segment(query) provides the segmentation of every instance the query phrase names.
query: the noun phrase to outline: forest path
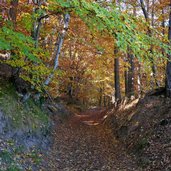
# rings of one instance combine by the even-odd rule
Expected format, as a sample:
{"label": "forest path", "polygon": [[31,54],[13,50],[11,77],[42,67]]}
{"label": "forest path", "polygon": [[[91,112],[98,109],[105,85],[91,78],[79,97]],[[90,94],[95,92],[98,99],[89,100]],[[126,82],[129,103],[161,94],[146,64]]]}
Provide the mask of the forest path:
{"label": "forest path", "polygon": [[[100,123],[105,116],[103,111],[97,110],[99,111],[91,111],[91,110],[87,112],[80,115],[76,115],[72,116],[69,120],[59,123],[59,119],[57,117],[56,120],[57,124],[54,132],[54,136],[55,140],[51,151],[46,157],[46,163],[45,170],[52,171],[135,171],[140,171],[136,164],[134,159],[126,153],[126,151],[122,145],[115,139],[111,132],[104,127],[103,124],[97,124],[98,122]],[[95,126],[89,126],[91,125],[97,125]],[[99,115],[96,114],[99,113]]]}

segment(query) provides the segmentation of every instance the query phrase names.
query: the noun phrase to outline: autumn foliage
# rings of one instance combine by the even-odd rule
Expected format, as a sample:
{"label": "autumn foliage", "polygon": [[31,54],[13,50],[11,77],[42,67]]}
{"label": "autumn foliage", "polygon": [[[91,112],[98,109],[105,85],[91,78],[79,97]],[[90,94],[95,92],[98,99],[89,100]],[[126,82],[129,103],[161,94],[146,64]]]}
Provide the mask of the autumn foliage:
{"label": "autumn foliage", "polygon": [[[10,1],[0,0],[0,58],[2,63],[6,63],[17,69],[18,76],[31,84],[33,89],[41,93],[47,93],[54,97],[60,97],[66,100],[85,105],[94,105],[107,106],[123,97],[140,96],[149,90],[159,86],[164,86],[167,60],[171,52],[169,44],[168,33],[169,8],[170,2],[165,0],[156,1],[152,0],[148,1],[125,1],[114,2],[102,1],[74,0],[66,1],[60,0],[40,1],[32,0],[24,1],[12,0]],[[117,87],[114,87],[114,81],[119,87],[120,96],[114,97]],[[71,17],[69,21],[64,20],[67,14]],[[10,54],[8,59],[3,59],[4,54]],[[116,72],[117,72],[119,80],[116,80]],[[55,69],[55,67],[54,61],[58,62]],[[146,10],[148,17],[144,15]],[[47,78],[50,78],[47,85]],[[118,69],[113,70],[118,66]]]}

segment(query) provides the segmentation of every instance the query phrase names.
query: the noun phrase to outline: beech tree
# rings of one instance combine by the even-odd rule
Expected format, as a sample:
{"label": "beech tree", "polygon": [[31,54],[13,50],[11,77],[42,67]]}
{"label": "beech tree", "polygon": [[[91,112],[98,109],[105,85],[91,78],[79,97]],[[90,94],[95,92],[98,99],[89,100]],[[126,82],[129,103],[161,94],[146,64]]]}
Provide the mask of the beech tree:
{"label": "beech tree", "polygon": [[[166,71],[166,93],[168,97],[171,97],[171,60],[170,62],[171,58],[171,56],[169,53],[168,58],[168,59]],[[169,20],[168,31],[168,35],[169,45],[171,42],[171,4],[170,2],[169,11],[170,9],[169,14]]]}
{"label": "beech tree", "polygon": [[[115,93],[115,101],[120,100],[124,95],[126,89],[126,96],[130,96],[136,94],[136,90],[140,91],[140,86],[143,92],[149,90],[150,80],[151,76],[149,73],[152,61],[160,72],[156,73],[156,80],[164,80],[164,66],[170,54],[171,47],[165,37],[167,33],[166,29],[160,27],[167,18],[165,10],[161,5],[167,7],[168,3],[160,3],[154,4],[154,1],[149,1],[151,4],[146,12],[148,12],[148,23],[143,15],[138,11],[143,10],[138,6],[134,5],[132,1],[121,2],[120,0],[116,6],[114,1],[100,1],[74,0],[66,1],[60,0],[50,1],[47,3],[43,1],[37,2],[38,1],[30,2],[18,1],[16,9],[12,9],[15,5],[8,2],[1,7],[0,50],[1,56],[5,58],[6,54],[10,54],[9,60],[1,60],[1,63],[6,63],[14,68],[20,68],[19,77],[30,83],[39,93],[47,92],[53,96],[69,96],[85,104],[90,103],[105,106],[110,102]],[[167,66],[167,85],[169,85],[169,65],[169,60]],[[9,9],[17,15],[16,17],[7,15]],[[132,13],[136,8],[138,15]],[[150,30],[154,34],[148,34]],[[21,10],[17,10],[18,5]],[[13,22],[12,26],[9,22]],[[164,15],[164,20],[161,16]],[[152,27],[149,24],[149,19]]]}

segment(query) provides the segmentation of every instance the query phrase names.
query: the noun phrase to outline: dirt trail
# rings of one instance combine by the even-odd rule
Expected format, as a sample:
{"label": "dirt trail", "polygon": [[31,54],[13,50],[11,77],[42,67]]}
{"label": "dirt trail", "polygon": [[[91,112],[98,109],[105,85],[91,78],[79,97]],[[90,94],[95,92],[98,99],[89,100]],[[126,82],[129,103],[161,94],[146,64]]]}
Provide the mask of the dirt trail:
{"label": "dirt trail", "polygon": [[[54,171],[135,171],[139,171],[142,170],[138,168],[133,158],[127,154],[125,149],[123,147],[105,127],[101,124],[93,124],[97,126],[94,126],[87,125],[87,123],[96,123],[102,120],[102,118],[105,116],[103,111],[98,111],[100,115],[97,115],[97,111],[95,112],[90,111],[81,115],[77,115],[73,116],[67,121],[59,123],[59,121],[56,117],[56,120],[58,123],[54,132],[54,136],[55,138],[53,146],[51,152],[46,157],[46,163],[43,170]],[[97,117],[93,117],[96,115]]]}

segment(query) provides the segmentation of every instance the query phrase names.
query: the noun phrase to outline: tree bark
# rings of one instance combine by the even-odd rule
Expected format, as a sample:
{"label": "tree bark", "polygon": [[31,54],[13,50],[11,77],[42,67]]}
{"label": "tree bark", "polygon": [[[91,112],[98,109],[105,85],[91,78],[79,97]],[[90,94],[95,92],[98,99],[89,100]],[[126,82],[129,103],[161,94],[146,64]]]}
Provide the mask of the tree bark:
{"label": "tree bark", "polygon": [[[35,48],[39,47],[38,46],[38,42],[40,33],[40,30],[42,25],[42,21],[44,18],[48,18],[48,15],[43,15],[38,18],[36,18],[33,24],[33,29],[31,35],[33,39],[35,42]],[[34,0],[34,4],[37,4],[38,6],[38,8],[34,8],[33,10],[33,14],[34,12],[36,14],[40,7],[43,2],[44,1],[38,1],[38,2],[35,0]]]}
{"label": "tree bark", "polygon": [[148,20],[149,18],[147,9],[145,7],[144,0],[140,0],[141,7],[145,18],[148,23]]}
{"label": "tree bark", "polygon": [[[141,9],[142,9],[144,16],[145,19],[148,24],[150,24],[149,17],[149,0],[147,2],[147,9],[145,6],[144,0],[140,0]],[[153,58],[152,56],[150,59],[152,66],[152,75],[154,79],[154,81],[157,87],[158,87],[160,86],[158,81],[157,78],[157,68]],[[152,9],[152,20],[151,25],[154,26],[153,23],[154,25],[154,17],[153,19],[154,15],[154,9]],[[152,35],[152,33],[148,25],[148,29],[147,34],[150,38]],[[153,47],[151,47],[150,50],[151,54],[153,54]],[[154,6],[154,0],[153,0],[152,4],[153,3]]]}
{"label": "tree bark", "polygon": [[128,96],[128,71],[126,65],[125,68],[124,74],[125,78],[125,96]]}
{"label": "tree bark", "polygon": [[45,85],[47,86],[47,84],[48,86],[54,76],[54,73],[58,67],[59,64],[58,59],[59,61],[59,57],[63,43],[65,35],[66,35],[68,27],[69,27],[70,16],[69,14],[65,14],[64,19],[64,25],[63,29],[61,33],[59,33],[59,35],[57,39],[55,50],[55,57],[53,70],[46,80],[44,84]]}
{"label": "tree bark", "polygon": [[103,92],[103,90],[100,86],[99,93],[99,105],[101,108],[102,104]]}
{"label": "tree bark", "polygon": [[[166,96],[170,98],[171,98],[171,55],[168,55],[168,60],[166,70]],[[171,46],[171,3],[170,5],[169,20],[168,36],[168,39]]]}
{"label": "tree bark", "polygon": [[138,74],[137,72],[137,88],[138,92],[137,90],[138,96],[139,97],[141,97],[142,88],[141,83],[141,65],[138,60],[138,65],[137,70]]}
{"label": "tree bark", "polygon": [[10,5],[11,3],[11,8],[9,10],[9,17],[12,22],[13,22],[14,27],[15,29],[16,24],[17,14],[18,0],[11,0]]}
{"label": "tree bark", "polygon": [[165,19],[164,14],[165,16],[164,9],[162,7],[162,19],[163,17],[161,25],[162,27],[162,33],[164,36],[165,32]]}
{"label": "tree bark", "polygon": [[116,102],[120,100],[121,100],[121,96],[120,85],[120,80],[119,65],[119,57],[117,57],[118,50],[116,48],[114,51],[115,56],[114,63],[114,78],[115,82],[114,80],[115,88],[115,100]]}
{"label": "tree bark", "polygon": [[132,55],[129,51],[128,56],[128,60],[130,65],[128,69],[128,81],[127,92],[127,96],[130,97],[133,95],[134,95],[134,68],[135,70],[134,63],[134,59],[133,61],[134,57],[133,54]]}

